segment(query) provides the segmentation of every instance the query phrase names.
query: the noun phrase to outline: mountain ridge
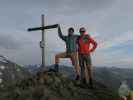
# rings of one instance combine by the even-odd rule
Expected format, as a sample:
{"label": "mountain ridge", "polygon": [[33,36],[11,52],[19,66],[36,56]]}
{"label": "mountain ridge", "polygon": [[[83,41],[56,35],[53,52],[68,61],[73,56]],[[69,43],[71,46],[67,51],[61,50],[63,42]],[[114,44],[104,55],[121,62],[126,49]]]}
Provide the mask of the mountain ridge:
{"label": "mountain ridge", "polygon": [[[118,89],[122,81],[127,80],[128,84],[130,88],[133,88],[133,83],[132,85],[133,81],[133,69],[124,68],[123,70],[123,68],[113,67],[107,67],[103,66],[105,67],[93,67],[93,72],[94,80],[96,80],[101,83],[108,87],[108,88],[112,88],[112,90],[118,91]],[[73,79],[75,78],[74,69],[73,67],[63,66],[65,65],[60,65],[60,72],[65,74],[68,75],[69,78]],[[33,73],[35,73],[40,70],[38,67],[34,69],[30,72],[32,73],[33,70]],[[54,66],[52,65],[48,66],[46,67],[48,68],[54,68]]]}
{"label": "mountain ridge", "polygon": [[37,73],[36,74],[36,75],[24,79],[19,81],[16,83],[11,85],[11,84],[5,88],[0,88],[0,99],[5,100],[9,100],[10,97],[10,100],[25,100],[23,99],[30,100],[119,100],[119,98],[117,94],[111,90],[105,87],[101,84],[97,82],[95,82],[95,88],[93,89],[88,89],[90,88],[85,85],[85,87],[82,87],[82,85],[80,82],[69,79],[65,74],[52,72],[42,71]]}
{"label": "mountain ridge", "polygon": [[30,74],[27,70],[23,68],[19,65],[9,60],[5,57],[1,55],[0,56],[0,86],[3,86],[9,83],[15,82],[16,81],[20,79],[22,79]]}

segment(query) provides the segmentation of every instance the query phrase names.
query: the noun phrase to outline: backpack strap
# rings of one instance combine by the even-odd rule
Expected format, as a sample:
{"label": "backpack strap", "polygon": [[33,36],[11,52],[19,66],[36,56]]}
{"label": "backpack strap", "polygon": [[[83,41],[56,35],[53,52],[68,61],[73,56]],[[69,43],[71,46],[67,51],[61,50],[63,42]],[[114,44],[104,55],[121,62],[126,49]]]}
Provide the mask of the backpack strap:
{"label": "backpack strap", "polygon": [[89,41],[90,35],[86,34],[83,38],[83,40],[85,43]]}
{"label": "backpack strap", "polygon": [[87,34],[86,33],[85,38],[89,39],[91,37],[89,36],[91,35]]}

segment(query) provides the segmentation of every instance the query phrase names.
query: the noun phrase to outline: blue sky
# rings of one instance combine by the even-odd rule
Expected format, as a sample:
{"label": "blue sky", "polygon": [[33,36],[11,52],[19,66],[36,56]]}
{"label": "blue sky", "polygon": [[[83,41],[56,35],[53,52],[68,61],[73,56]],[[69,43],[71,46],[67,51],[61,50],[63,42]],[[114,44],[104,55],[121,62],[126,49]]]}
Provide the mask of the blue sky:
{"label": "blue sky", "polygon": [[[46,18],[46,24],[53,24],[57,23],[60,24],[64,35],[67,35],[67,30],[70,26],[74,27],[77,35],[80,27],[85,26],[89,34],[98,42],[98,47],[96,51],[92,53],[93,65],[100,66],[110,66],[123,67],[128,67],[133,68],[133,51],[132,53],[133,47],[133,12],[132,14],[133,5],[132,7],[133,1],[131,0],[11,0],[0,0],[0,54],[5,56],[14,61],[20,64],[41,64],[41,54],[39,46],[39,42],[41,38],[41,32],[30,32],[32,33],[27,32],[27,28],[32,27],[40,26],[41,18],[40,20],[41,14],[45,14]],[[62,40],[58,37],[56,28],[52,30],[46,30],[46,42],[47,46],[46,51],[47,56],[46,60],[47,64],[54,64],[54,55],[60,52],[65,51],[65,45]],[[66,63],[71,64],[69,60],[61,60],[62,64]]]}

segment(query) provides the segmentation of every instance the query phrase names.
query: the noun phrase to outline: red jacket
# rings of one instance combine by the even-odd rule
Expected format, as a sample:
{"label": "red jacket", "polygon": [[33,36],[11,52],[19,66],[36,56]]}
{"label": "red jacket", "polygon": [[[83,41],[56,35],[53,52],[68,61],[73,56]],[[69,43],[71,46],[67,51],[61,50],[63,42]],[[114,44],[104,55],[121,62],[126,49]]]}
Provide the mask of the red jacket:
{"label": "red jacket", "polygon": [[[89,54],[95,50],[97,46],[97,43],[88,35],[84,35],[79,37],[77,43],[78,41],[79,54]],[[92,48],[91,46],[92,43]]]}

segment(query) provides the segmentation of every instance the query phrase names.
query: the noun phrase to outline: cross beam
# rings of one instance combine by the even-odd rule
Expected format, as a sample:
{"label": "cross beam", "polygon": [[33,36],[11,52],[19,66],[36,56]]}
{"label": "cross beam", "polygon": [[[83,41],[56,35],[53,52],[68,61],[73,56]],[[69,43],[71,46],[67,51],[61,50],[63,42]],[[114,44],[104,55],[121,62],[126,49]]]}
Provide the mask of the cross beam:
{"label": "cross beam", "polygon": [[28,31],[34,31],[47,29],[56,28],[57,26],[57,24],[53,25],[50,25],[42,27],[29,28]]}
{"label": "cross beam", "polygon": [[37,27],[31,28],[28,29],[29,33],[31,31],[37,31],[41,30],[42,32],[42,40],[40,42],[40,47],[42,50],[42,62],[41,67],[45,67],[45,29],[50,29],[58,27],[58,24],[51,25],[45,26],[44,21],[44,15],[42,15],[41,18],[41,27]]}

